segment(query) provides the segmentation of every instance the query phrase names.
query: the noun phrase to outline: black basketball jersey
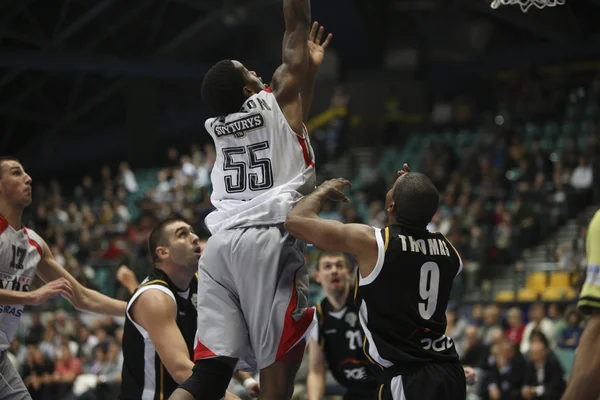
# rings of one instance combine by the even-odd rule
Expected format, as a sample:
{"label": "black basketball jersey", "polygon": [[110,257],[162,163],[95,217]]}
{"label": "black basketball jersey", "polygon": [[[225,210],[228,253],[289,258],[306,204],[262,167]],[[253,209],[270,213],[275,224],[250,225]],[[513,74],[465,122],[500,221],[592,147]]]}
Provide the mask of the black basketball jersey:
{"label": "black basketball jersey", "polygon": [[343,386],[350,390],[357,390],[372,393],[377,385],[373,375],[372,368],[362,349],[363,335],[358,318],[358,309],[352,296],[348,296],[345,306],[340,311],[334,311],[327,297],[317,304],[318,320],[318,341],[330,370],[335,379]]}
{"label": "black basketball jersey", "polygon": [[121,391],[119,399],[124,400],[163,400],[168,398],[178,385],[170,375],[162,363],[158,354],[147,332],[139,325],[132,321],[130,313],[130,308],[137,298],[144,292],[151,289],[160,290],[172,297],[177,306],[177,313],[176,322],[187,345],[190,359],[193,360],[193,348],[197,323],[197,277],[193,278],[189,288],[183,292],[172,283],[164,271],[153,268],[148,276],[135,291],[127,306],[126,318],[123,336],[123,365]]}
{"label": "black basketball jersey", "polygon": [[365,335],[364,344],[365,352],[371,361],[379,366],[379,371],[389,369],[397,374],[403,374],[414,370],[419,364],[459,360],[452,339],[445,336],[446,324],[445,314],[454,278],[462,270],[462,261],[451,243],[440,233],[431,233],[425,230],[420,231],[410,230],[398,225],[392,225],[382,230],[376,229],[378,252],[377,264],[371,274],[364,278],[357,274],[357,290],[355,296],[360,309],[359,316]]}

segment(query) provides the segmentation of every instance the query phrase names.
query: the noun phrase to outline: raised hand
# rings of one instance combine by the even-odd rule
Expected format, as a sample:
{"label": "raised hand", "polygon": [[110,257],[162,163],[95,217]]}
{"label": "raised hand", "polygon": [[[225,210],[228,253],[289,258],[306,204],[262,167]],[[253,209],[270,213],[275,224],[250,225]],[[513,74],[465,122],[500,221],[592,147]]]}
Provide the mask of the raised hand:
{"label": "raised hand", "polygon": [[347,180],[343,178],[337,178],[335,179],[327,180],[320,186],[328,192],[328,198],[334,201],[340,201],[349,202],[349,200],[343,192],[342,190],[346,187],[350,188],[352,187],[351,183]]}
{"label": "raised hand", "polygon": [[403,170],[399,171],[398,172],[398,177],[399,177],[411,171],[407,163],[404,163],[403,166]]}
{"label": "raised hand", "polygon": [[39,305],[43,303],[47,300],[56,296],[61,295],[71,301],[74,295],[73,288],[71,284],[67,279],[63,278],[59,278],[46,284],[40,288],[30,293],[32,297],[30,304],[28,305]]}
{"label": "raised hand", "polygon": [[331,33],[326,36],[325,42],[321,43],[325,30],[323,26],[319,27],[319,23],[315,21],[312,26],[311,30],[309,34],[308,44],[309,54],[309,66],[312,71],[316,71],[319,67],[324,59],[324,54],[326,49],[329,45],[333,37]]}

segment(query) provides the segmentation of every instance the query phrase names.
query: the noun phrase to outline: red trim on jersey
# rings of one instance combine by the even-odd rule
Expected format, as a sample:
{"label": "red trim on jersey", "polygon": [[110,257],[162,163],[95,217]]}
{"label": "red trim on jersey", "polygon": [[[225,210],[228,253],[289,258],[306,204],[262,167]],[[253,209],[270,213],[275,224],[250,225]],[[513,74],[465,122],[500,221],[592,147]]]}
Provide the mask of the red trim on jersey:
{"label": "red trim on jersey", "polygon": [[8,228],[9,224],[4,217],[0,215],[0,235]]}
{"label": "red trim on jersey", "polygon": [[28,239],[29,243],[36,248],[41,258],[43,256],[43,252],[41,246],[34,240],[30,238],[25,227],[23,225],[23,230]]}
{"label": "red trim on jersey", "polygon": [[300,145],[302,149],[303,155],[305,162],[306,166],[314,166],[315,165],[313,161],[311,161],[308,149],[305,138],[297,135],[296,136]]}
{"label": "red trim on jersey", "polygon": [[296,286],[296,274],[298,273],[299,269],[296,272],[292,285],[292,295],[288,307],[286,311],[283,330],[280,341],[276,357],[276,361],[280,359],[291,349],[296,345],[306,332],[313,321],[315,309],[313,307],[306,309],[300,319],[296,321],[292,315],[293,311],[297,308],[298,302],[298,294]]}
{"label": "red trim on jersey", "polygon": [[266,91],[268,93],[272,93],[272,88],[271,90],[270,86],[268,86],[263,90]]}
{"label": "red trim on jersey", "polygon": [[338,368],[342,369],[341,368],[342,366],[347,363],[356,364],[361,365],[359,364],[369,365],[368,361],[366,360],[363,361],[354,359],[352,358],[347,358],[343,360],[338,364]]}
{"label": "red trim on jersey", "polygon": [[196,341],[196,345],[194,349],[194,361],[201,359],[216,357],[216,354],[214,353],[210,350],[204,345],[202,343],[198,338]]}

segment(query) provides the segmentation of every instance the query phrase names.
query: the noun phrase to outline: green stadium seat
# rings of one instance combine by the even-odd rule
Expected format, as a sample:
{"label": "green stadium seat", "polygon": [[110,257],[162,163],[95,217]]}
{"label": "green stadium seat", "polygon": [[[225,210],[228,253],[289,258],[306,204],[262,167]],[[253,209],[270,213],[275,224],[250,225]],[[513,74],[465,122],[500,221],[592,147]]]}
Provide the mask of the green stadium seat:
{"label": "green stadium seat", "polygon": [[570,377],[572,370],[575,358],[575,351],[570,349],[556,348],[554,352],[557,358],[564,370],[566,375]]}

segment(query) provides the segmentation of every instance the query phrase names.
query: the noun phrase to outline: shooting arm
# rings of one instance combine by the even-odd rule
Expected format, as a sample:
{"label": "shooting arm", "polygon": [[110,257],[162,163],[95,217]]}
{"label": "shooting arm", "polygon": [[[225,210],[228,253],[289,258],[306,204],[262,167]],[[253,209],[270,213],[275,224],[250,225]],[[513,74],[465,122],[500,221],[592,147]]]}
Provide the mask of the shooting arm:
{"label": "shooting arm", "polygon": [[45,242],[43,242],[43,257],[38,266],[37,275],[46,283],[60,278],[64,278],[69,281],[73,288],[74,295],[72,301],[73,306],[79,310],[99,314],[117,316],[121,317],[125,315],[126,307],[126,302],[113,299],[96,291],[84,287],[68,272],[61,266],[56,261],[51,251]]}
{"label": "shooting arm", "polygon": [[314,90],[316,78],[316,71],[309,71],[306,75],[304,84],[301,93],[302,104],[303,116],[303,122],[307,122],[310,111],[312,104]]}
{"label": "shooting arm", "polygon": [[324,200],[328,198],[329,192],[325,186],[321,185],[309,195],[300,200],[288,215],[284,226],[293,236],[312,244],[321,249],[328,251],[350,253],[356,256],[361,276],[368,276],[374,268],[378,258],[378,248],[374,229],[368,225],[356,224],[346,224],[333,220],[327,220],[319,217],[318,213]]}
{"label": "shooting arm", "polygon": [[283,6],[284,10],[285,30],[282,53],[282,64],[274,74],[271,88],[283,113],[291,127],[296,133],[301,134],[303,118],[302,111],[302,104],[300,96],[306,82],[306,75],[309,67],[308,36],[310,28],[310,0],[284,0]]}
{"label": "shooting arm", "polygon": [[323,351],[317,342],[311,338],[309,344],[309,371],[307,379],[307,390],[308,400],[320,400],[324,398],[325,390],[325,363]]}

